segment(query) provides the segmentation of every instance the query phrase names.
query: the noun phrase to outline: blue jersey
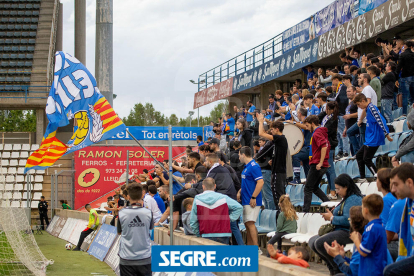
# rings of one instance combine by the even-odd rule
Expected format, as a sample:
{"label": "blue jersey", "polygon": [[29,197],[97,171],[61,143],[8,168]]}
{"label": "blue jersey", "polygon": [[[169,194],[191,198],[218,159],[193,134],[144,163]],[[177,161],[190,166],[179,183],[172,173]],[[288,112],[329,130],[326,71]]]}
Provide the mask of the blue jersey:
{"label": "blue jersey", "polygon": [[386,196],[383,197],[383,208],[380,218],[382,221],[383,226],[385,227],[389,218],[389,214],[391,207],[397,200],[393,194],[389,192]]}
{"label": "blue jersey", "polygon": [[390,132],[386,124],[386,121],[379,111],[377,107],[371,103],[369,103],[366,109],[366,117],[367,121],[365,135],[365,141],[364,145],[371,147],[376,147],[385,144],[385,136]]}
{"label": "blue jersey", "polygon": [[[246,121],[249,122],[253,121],[253,117],[252,115],[247,113],[246,116]],[[253,104],[249,109],[248,112],[249,112],[253,113],[256,108]]]}
{"label": "blue jersey", "polygon": [[[173,177],[173,193],[174,195],[179,191],[183,188],[182,187],[178,182],[177,183]],[[182,174],[178,171],[177,171],[172,174],[175,176],[181,178],[182,176]]]}
{"label": "blue jersey", "polygon": [[[242,205],[248,205],[250,204],[250,200],[253,194],[256,187],[257,181],[263,178],[260,166],[257,164],[255,160],[251,160],[247,165],[245,165],[241,175],[242,181],[241,186],[242,192],[241,190]],[[261,206],[262,204],[262,193],[260,192],[258,196],[256,198],[256,202],[257,206]]]}
{"label": "blue jersey", "polygon": [[223,121],[226,122],[229,127],[229,131],[226,133],[230,132],[234,132],[235,126],[235,122],[234,118],[230,117],[229,119]]}
{"label": "blue jersey", "polygon": [[402,215],[405,205],[405,199],[400,199],[395,202],[391,207],[389,212],[389,216],[385,226],[385,230],[396,233],[400,233],[400,228]]}
{"label": "blue jersey", "polygon": [[320,112],[319,108],[317,106],[313,105],[312,104],[311,108],[308,109],[308,111],[307,116],[314,115],[318,115]]}
{"label": "blue jersey", "polygon": [[359,270],[358,271],[358,275],[376,275],[380,276],[383,275],[383,271],[387,263],[387,239],[385,230],[382,225],[381,219],[374,219],[367,224],[365,228],[360,246],[360,250],[368,256],[364,257],[361,255]]}
{"label": "blue jersey", "polygon": [[157,204],[162,214],[165,212],[165,204],[161,197],[160,197],[158,193],[155,195],[153,196],[155,197],[153,197]]}

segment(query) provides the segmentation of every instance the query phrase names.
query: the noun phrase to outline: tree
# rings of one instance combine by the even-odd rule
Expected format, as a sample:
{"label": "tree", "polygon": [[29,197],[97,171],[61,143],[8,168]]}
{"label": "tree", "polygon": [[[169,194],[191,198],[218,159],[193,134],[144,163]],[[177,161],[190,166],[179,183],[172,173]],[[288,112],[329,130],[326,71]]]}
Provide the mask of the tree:
{"label": "tree", "polygon": [[0,131],[5,132],[36,132],[36,112],[33,110],[0,110]]}

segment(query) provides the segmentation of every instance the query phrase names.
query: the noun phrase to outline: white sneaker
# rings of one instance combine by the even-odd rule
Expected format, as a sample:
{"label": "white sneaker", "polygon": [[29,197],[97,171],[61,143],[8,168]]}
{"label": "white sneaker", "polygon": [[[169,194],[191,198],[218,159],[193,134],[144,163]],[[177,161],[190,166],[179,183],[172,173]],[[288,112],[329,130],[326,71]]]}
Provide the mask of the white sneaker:
{"label": "white sneaker", "polygon": [[337,195],[328,194],[327,197],[331,200],[336,200],[337,199]]}
{"label": "white sneaker", "polygon": [[361,178],[356,182],[359,183],[363,183],[367,182],[367,179],[365,178]]}

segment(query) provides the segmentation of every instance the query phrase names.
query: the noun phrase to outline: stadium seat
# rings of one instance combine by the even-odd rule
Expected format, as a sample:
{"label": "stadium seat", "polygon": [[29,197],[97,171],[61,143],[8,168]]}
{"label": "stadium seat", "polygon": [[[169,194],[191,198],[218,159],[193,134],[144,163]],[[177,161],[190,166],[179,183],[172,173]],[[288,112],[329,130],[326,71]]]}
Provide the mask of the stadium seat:
{"label": "stadium seat", "polygon": [[20,192],[14,192],[13,195],[13,199],[18,200],[20,200],[22,197],[22,193]]}
{"label": "stadium seat", "polygon": [[23,201],[19,202],[21,203],[20,207],[23,208],[27,208],[27,201]]}
{"label": "stadium seat", "polygon": [[27,185],[29,184],[24,184],[24,190],[27,191],[28,189],[29,186],[30,188],[30,190],[33,190],[33,184],[30,184],[30,186]]}
{"label": "stadium seat", "polygon": [[6,173],[11,174],[16,174],[17,171],[15,167],[9,167],[8,170],[8,172]]}
{"label": "stadium seat", "polygon": [[21,204],[19,203],[21,202],[14,200],[16,201],[12,201],[10,207],[15,208],[19,208]]}
{"label": "stadium seat", "polygon": [[[289,239],[292,239],[294,237],[301,235],[303,235],[307,233],[308,222],[311,218],[312,214],[310,213],[305,213],[307,214],[302,213],[298,213],[299,220],[298,221],[298,228],[296,233],[286,234],[288,235],[283,236],[283,238],[291,240]],[[299,217],[299,214],[301,214],[301,217]]]}
{"label": "stadium seat", "polygon": [[268,233],[276,230],[276,210],[266,210],[266,209],[262,211],[260,220],[261,222],[257,228],[259,234],[260,233]]}
{"label": "stadium seat", "polygon": [[35,151],[35,150],[39,149],[39,145],[37,144],[32,144],[31,149],[31,151]]}
{"label": "stadium seat", "polygon": [[11,153],[9,152],[3,152],[2,154],[2,158],[5,159],[9,159],[11,157]]}
{"label": "stadium seat", "polygon": [[366,192],[369,185],[369,182],[365,182],[361,184],[358,185],[360,185],[359,187],[361,191],[362,194],[365,195],[366,195]]}
{"label": "stadium seat", "polygon": [[20,156],[19,152],[15,151],[14,151],[12,152],[11,153],[11,157],[10,158],[14,159],[18,159]]}
{"label": "stadium seat", "polygon": [[19,167],[17,170],[17,174],[22,174],[20,175],[24,174],[24,168],[23,167]]}
{"label": "stadium seat", "polygon": [[24,159],[20,159],[18,163],[18,166],[23,167],[27,166],[26,165],[26,161],[28,160]]}
{"label": "stadium seat", "polygon": [[15,184],[14,190],[15,189],[17,191],[22,191],[23,189],[23,184]]}
{"label": "stadium seat", "polygon": [[8,168],[6,167],[2,168],[4,167],[1,167],[0,172],[0,174],[7,174],[8,172]]}
{"label": "stadium seat", "polygon": [[12,191],[14,189],[13,184],[5,184],[4,190],[8,191]]}
{"label": "stadium seat", "polygon": [[399,120],[401,121],[398,121],[394,127],[395,128],[395,132],[398,133],[403,132],[404,121],[403,120]]}
{"label": "stadium seat", "polygon": [[3,151],[3,144],[0,144],[0,151]]}
{"label": "stadium seat", "polygon": [[9,165],[12,166],[16,166],[16,168],[19,164],[18,160],[14,159],[11,159]]}
{"label": "stadium seat", "polygon": [[36,175],[35,178],[34,182],[35,181],[37,183],[42,183],[43,181],[43,176],[41,175]]}
{"label": "stadium seat", "polygon": [[22,146],[21,150],[24,151],[30,151],[30,144],[22,144]]}
{"label": "stadium seat", "polygon": [[38,207],[39,201],[32,201],[31,204],[31,208],[33,209],[37,209]]}
{"label": "stadium seat", "polygon": [[12,175],[7,175],[6,178],[6,183],[14,183],[15,181],[15,177]]}
{"label": "stadium seat", "polygon": [[307,233],[302,235],[296,236],[291,239],[292,242],[307,243],[309,242],[310,238],[318,234],[319,229],[322,225],[331,223],[329,221],[325,221],[321,214],[315,213],[313,214],[312,214],[310,219],[308,219],[308,222]]}
{"label": "stadium seat", "polygon": [[42,191],[43,189],[43,185],[39,183],[36,183],[34,186],[34,191]]}
{"label": "stadium seat", "polygon": [[414,151],[411,152],[401,157],[401,162],[405,162],[414,163]]}
{"label": "stadium seat", "polygon": [[26,160],[29,156],[28,152],[26,151],[22,151],[20,154],[20,158],[25,158]]}
{"label": "stadium seat", "polygon": [[45,171],[43,170],[36,170],[36,174],[45,174]]}
{"label": "stadium seat", "polygon": [[12,144],[4,144],[3,152],[4,151],[12,151]]}
{"label": "stadium seat", "polygon": [[13,150],[16,151],[20,151],[22,147],[21,144],[14,144],[13,146]]}
{"label": "stadium seat", "polygon": [[40,192],[35,192],[33,196],[33,200],[40,200],[40,199],[42,195],[42,193]]}

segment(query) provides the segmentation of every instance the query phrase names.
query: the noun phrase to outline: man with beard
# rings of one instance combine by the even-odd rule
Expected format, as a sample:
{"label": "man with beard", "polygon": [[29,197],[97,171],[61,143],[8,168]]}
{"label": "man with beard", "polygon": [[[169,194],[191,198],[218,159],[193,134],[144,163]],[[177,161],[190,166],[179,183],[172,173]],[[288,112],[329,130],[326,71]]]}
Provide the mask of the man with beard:
{"label": "man with beard", "polygon": [[[227,157],[224,152],[220,150],[220,140],[216,138],[213,138],[209,143],[210,148],[210,152],[217,154],[219,157],[220,155],[220,159],[224,159],[226,164],[228,160]],[[218,184],[217,185],[218,187]]]}
{"label": "man with beard", "polygon": [[196,152],[192,152],[188,154],[188,166],[189,168],[182,167],[173,164],[172,168],[181,173],[194,173],[196,168],[197,168],[202,165],[200,161],[200,154]]}
{"label": "man with beard", "polygon": [[272,177],[271,186],[276,210],[279,210],[278,202],[280,197],[285,193],[286,177],[286,158],[288,151],[288,145],[286,137],[283,134],[284,124],[278,121],[274,122],[270,125],[270,128],[272,135],[265,133],[263,122],[264,122],[264,118],[262,114],[258,115],[259,125],[259,135],[264,138],[273,141],[274,146],[272,164]]}
{"label": "man with beard", "polygon": [[250,124],[253,120],[254,110],[255,112],[256,107],[254,106],[252,101],[250,99],[247,103],[248,109],[246,116],[246,122],[247,122],[249,126]]}
{"label": "man with beard", "polygon": [[207,177],[211,177],[215,180],[216,186],[216,192],[220,193],[225,194],[235,200],[236,200],[236,195],[237,193],[233,181],[229,172],[227,169],[220,165],[219,161],[220,159],[216,153],[211,153],[206,156],[205,166],[208,170]]}

